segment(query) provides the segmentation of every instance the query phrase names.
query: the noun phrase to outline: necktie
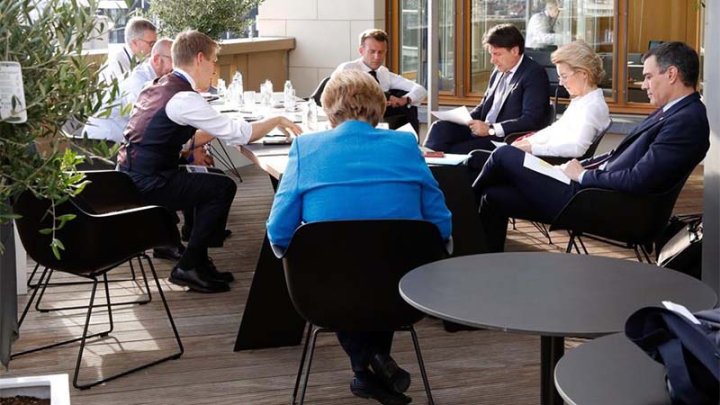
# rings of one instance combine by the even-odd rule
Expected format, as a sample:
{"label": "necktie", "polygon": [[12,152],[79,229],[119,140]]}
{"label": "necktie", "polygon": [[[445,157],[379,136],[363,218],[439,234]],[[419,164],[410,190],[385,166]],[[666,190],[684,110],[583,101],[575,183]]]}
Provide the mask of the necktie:
{"label": "necktie", "polygon": [[368,73],[379,83],[379,81],[377,75],[377,71],[374,70],[370,70]]}
{"label": "necktie", "polygon": [[498,83],[495,89],[493,99],[493,103],[486,117],[485,121],[491,124],[495,123],[503,102],[506,89],[507,85],[507,80],[510,72],[506,72],[498,79]]}

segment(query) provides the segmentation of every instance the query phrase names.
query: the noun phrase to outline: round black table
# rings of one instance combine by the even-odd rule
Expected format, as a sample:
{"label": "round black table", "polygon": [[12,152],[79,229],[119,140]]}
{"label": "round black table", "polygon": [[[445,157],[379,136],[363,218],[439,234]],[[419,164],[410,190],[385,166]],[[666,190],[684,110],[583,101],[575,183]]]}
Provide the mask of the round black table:
{"label": "round black table", "polygon": [[653,360],[637,346],[628,340],[622,332],[587,342],[569,351],[558,363],[555,369],[555,385],[560,395],[567,404],[576,405],[670,405],[671,401],[666,388],[664,366]]}
{"label": "round black table", "polygon": [[634,311],[644,306],[659,306],[664,299],[685,305],[692,311],[714,307],[717,300],[715,292],[705,284],[686,275],[652,265],[623,260],[592,256],[555,253],[498,253],[458,257],[439,261],[422,266],[405,275],[400,282],[400,293],[407,302],[419,310],[442,319],[470,326],[528,334],[541,335],[541,403],[546,404],[562,403],[553,383],[553,367],[564,353],[564,336],[583,337],[595,337],[624,330],[625,319]]}

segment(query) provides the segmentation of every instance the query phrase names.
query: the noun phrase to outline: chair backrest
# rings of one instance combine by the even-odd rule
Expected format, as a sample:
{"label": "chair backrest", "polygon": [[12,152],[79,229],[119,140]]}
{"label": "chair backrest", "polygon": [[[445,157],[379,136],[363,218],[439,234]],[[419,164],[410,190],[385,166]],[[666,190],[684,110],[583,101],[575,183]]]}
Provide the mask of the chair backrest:
{"label": "chair backrest", "polygon": [[557,216],[551,225],[550,230],[566,229],[579,233],[585,233],[630,244],[639,245],[653,242],[664,228],[672,214],[672,210],[690,173],[671,188],[663,192],[641,195],[624,193],[612,190],[596,189],[583,189],[574,196]]}
{"label": "chair backrest", "polygon": [[331,77],[324,77],[320,82],[308,99],[312,98],[318,106],[321,106],[321,97],[325,87],[330,78]]}
{"label": "chair backrest", "polygon": [[414,268],[445,257],[444,245],[436,225],[428,222],[416,220],[358,220],[320,222],[305,224],[296,230],[283,258],[284,271],[290,297],[300,315],[314,325],[339,330],[393,330],[413,324],[422,318],[423,314],[406,304],[399,294],[398,284],[401,277]]}

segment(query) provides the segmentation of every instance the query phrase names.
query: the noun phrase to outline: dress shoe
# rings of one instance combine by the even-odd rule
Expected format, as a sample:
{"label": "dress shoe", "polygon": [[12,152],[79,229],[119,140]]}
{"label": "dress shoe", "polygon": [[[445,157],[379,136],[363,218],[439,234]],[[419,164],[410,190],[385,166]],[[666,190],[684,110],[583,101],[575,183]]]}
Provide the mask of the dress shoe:
{"label": "dress shoe", "polygon": [[203,273],[209,277],[207,278],[225,283],[229,283],[234,281],[234,275],[230,272],[224,272],[218,271],[211,258],[208,257],[207,261],[201,266]]}
{"label": "dress shoe", "polygon": [[166,246],[153,249],[153,256],[154,258],[170,260],[175,261],[179,261],[185,249],[183,245],[181,244],[177,246]]}
{"label": "dress shoe", "polygon": [[175,266],[170,274],[169,281],[180,286],[187,287],[191,290],[204,293],[211,293],[226,292],[230,290],[230,288],[227,284],[217,280],[215,280],[200,274],[197,269],[182,269],[176,266]]}
{"label": "dress shoe", "polygon": [[370,361],[370,365],[377,378],[388,388],[397,393],[402,393],[406,392],[410,385],[411,380],[408,372],[398,366],[396,362],[389,355],[379,354],[375,354]]}
{"label": "dress shoe", "polygon": [[413,400],[404,394],[393,392],[385,388],[375,375],[370,372],[363,373],[363,376],[356,375],[351,382],[350,389],[353,395],[363,398],[371,398],[376,400],[383,405],[405,405],[411,402]]}
{"label": "dress shoe", "polygon": [[[181,240],[184,242],[188,242],[190,238],[191,230],[191,229],[184,226],[181,229]],[[232,231],[229,229],[225,229],[223,235],[223,241],[230,237],[232,235]],[[211,247],[222,247],[222,242],[213,242],[215,243],[211,243]],[[220,244],[219,245],[221,246],[214,246],[216,245]]]}

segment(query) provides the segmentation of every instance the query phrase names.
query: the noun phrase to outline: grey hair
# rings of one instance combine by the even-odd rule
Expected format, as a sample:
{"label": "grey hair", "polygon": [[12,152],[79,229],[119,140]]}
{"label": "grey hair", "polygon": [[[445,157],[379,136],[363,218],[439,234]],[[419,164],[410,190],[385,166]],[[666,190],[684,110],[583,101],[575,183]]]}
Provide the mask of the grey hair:
{"label": "grey hair", "polygon": [[142,39],[146,31],[156,32],[157,30],[154,24],[150,21],[144,18],[140,17],[132,17],[127,23],[125,27],[125,43],[129,45],[132,40],[138,39]]}

